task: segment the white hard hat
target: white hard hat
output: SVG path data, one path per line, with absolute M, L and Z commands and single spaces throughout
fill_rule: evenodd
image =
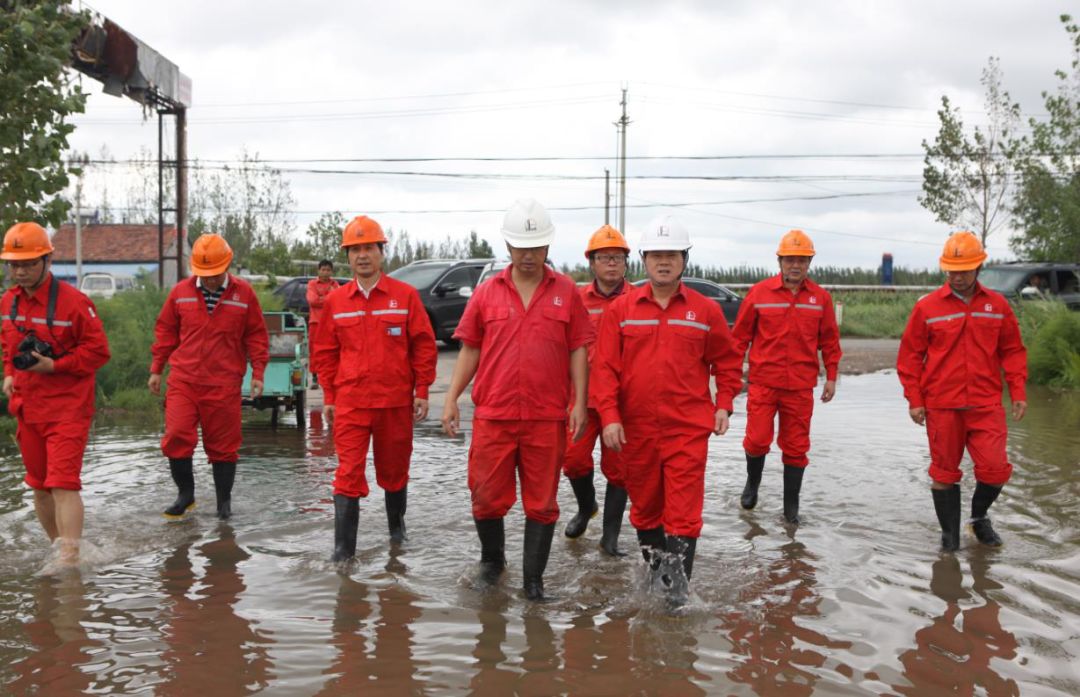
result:
M 692 247 L 688 232 L 684 225 L 675 216 L 667 216 L 655 222 L 643 233 L 638 246 L 639 252 L 656 251 L 687 251 Z
M 511 246 L 517 248 L 535 248 L 549 246 L 554 239 L 555 229 L 547 212 L 542 205 L 533 199 L 518 199 L 510 208 L 505 215 L 502 227 L 502 234 L 505 241 Z

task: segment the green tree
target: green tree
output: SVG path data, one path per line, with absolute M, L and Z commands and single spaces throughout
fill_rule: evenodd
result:
M 1019 166 L 1020 180 L 1014 207 L 1014 224 L 1020 231 L 1010 241 L 1014 251 L 1022 257 L 1040 261 L 1080 261 L 1080 26 L 1068 15 L 1061 15 L 1061 20 L 1072 43 L 1071 73 L 1061 70 L 1054 72 L 1058 80 L 1057 90 L 1042 92 L 1047 115 L 1045 119 L 1030 118 L 1031 133 L 1024 141 L 1025 154 Z
M 68 170 L 62 157 L 75 126 L 67 122 L 70 115 L 84 111 L 85 95 L 65 68 L 69 60 L 71 44 L 87 21 L 84 13 L 71 12 L 68 3 L 55 0 L 0 0 L 0 229 L 6 229 L 16 221 L 31 220 L 50 225 L 62 223 L 71 204 L 59 195 L 68 184 Z
M 311 256 L 317 260 L 326 259 L 333 260 L 339 256 L 341 248 L 342 232 L 348 221 L 340 211 L 325 212 L 315 221 L 308 226 L 307 231 L 308 242 Z
M 468 248 L 466 256 L 469 258 L 494 258 L 494 252 L 490 244 L 485 240 L 479 238 L 477 233 L 474 229 L 470 234 L 468 241 Z
M 980 80 L 986 91 L 985 104 L 987 123 L 985 127 L 974 127 L 969 135 L 966 130 L 958 107 L 953 107 L 947 95 L 942 97 L 942 108 L 938 111 L 940 129 L 933 143 L 922 142 L 924 152 L 923 193 L 919 198 L 920 204 L 934 215 L 936 220 L 953 228 L 971 229 L 979 235 L 984 245 L 991 233 L 1007 222 L 1013 187 L 1013 164 L 1019 144 L 1016 131 L 1020 118 L 1019 104 L 1012 102 L 1008 92 L 1003 89 L 1001 69 L 997 58 L 990 58 Z

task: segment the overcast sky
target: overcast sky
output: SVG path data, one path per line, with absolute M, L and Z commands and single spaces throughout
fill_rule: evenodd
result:
M 546 161 L 328 162 L 278 163 L 283 168 L 483 174 L 493 178 L 289 172 L 298 235 L 323 211 L 370 214 L 386 226 L 431 240 L 475 230 L 499 251 L 502 213 L 517 197 L 533 196 L 550 209 L 558 231 L 551 255 L 560 263 L 579 261 L 589 234 L 604 222 L 604 168 L 614 174 L 621 85 L 628 86 L 629 157 L 705 156 L 731 159 L 631 159 L 628 166 L 626 230 L 632 246 L 653 219 L 675 212 L 694 238 L 693 261 L 709 265 L 773 265 L 776 242 L 787 229 L 800 226 L 815 239 L 817 263 L 876 267 L 883 252 L 892 252 L 898 266 L 934 267 L 947 230 L 919 205 L 922 139 L 934 139 L 941 96 L 947 94 L 973 125 L 982 119 L 981 72 L 990 56 L 999 56 L 1007 88 L 1029 114 L 1042 113 L 1040 91 L 1055 88 L 1054 69 L 1069 67 L 1069 40 L 1057 17 L 1072 3 L 900 2 L 582 2 L 294 2 L 95 0 L 93 7 L 176 63 L 193 80 L 193 105 L 189 112 L 189 158 L 233 160 L 245 149 L 265 160 L 395 158 L 599 158 Z M 100 85 L 88 79 L 83 84 L 92 95 L 71 142 L 76 149 L 97 155 L 104 144 L 118 160 L 157 145 L 156 118 L 144 122 L 137 104 L 100 94 Z M 991 239 L 991 256 L 1008 258 L 1007 229 Z

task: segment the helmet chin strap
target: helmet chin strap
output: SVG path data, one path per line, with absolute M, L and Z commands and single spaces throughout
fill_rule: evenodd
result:
M 42 270 L 37 280 L 29 290 L 29 292 L 35 292 L 43 283 L 48 272 L 49 263 L 48 265 L 50 255 L 47 254 L 40 258 L 43 260 Z

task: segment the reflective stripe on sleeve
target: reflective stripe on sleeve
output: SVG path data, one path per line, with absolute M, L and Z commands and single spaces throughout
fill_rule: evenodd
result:
M 965 313 L 961 312 L 947 315 L 930 318 L 926 319 L 927 324 L 944 321 L 949 321 L 955 319 L 959 319 L 964 317 Z

